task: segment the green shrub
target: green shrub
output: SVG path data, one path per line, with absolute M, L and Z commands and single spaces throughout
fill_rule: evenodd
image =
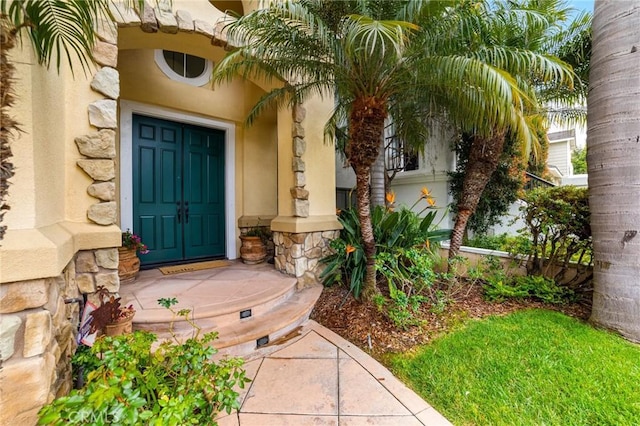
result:
M 505 233 L 498 235 L 476 235 L 472 238 L 468 239 L 464 244 L 465 246 L 485 249 L 490 250 L 500 250 L 502 251 L 506 243 L 508 237 L 509 236 Z
M 514 287 L 520 288 L 526 290 L 529 294 L 529 296 L 547 303 L 558 304 L 562 304 L 573 299 L 574 295 L 572 290 L 558 284 L 553 280 L 543 276 L 520 276 L 515 278 Z
M 559 285 L 552 280 L 542 276 L 520 276 L 511 278 L 504 274 L 497 273 L 492 275 L 488 275 L 484 283 L 483 288 L 484 297 L 490 301 L 501 302 L 507 299 L 521 299 L 530 298 L 553 304 L 562 304 L 574 299 L 574 293 L 569 289 Z
M 392 247 L 376 256 L 376 269 L 386 280 L 389 292 L 389 298 L 388 302 L 381 294 L 377 301 L 378 308 L 386 307 L 383 311 L 398 328 L 405 329 L 420 322 L 414 316 L 419 310 L 421 304 L 430 299 L 426 296 L 433 285 L 436 275 L 433 270 L 433 255 L 422 248 L 413 247 L 408 249 Z
M 216 337 L 216 333 L 205 333 L 201 339 L 197 328 L 194 336 L 183 342 L 165 341 L 152 351 L 152 346 L 156 339 L 154 334 L 143 331 L 112 337 L 105 336 L 98 338 L 88 354 L 83 352 L 79 362 L 88 367 L 87 382 L 82 389 L 72 391 L 70 395 L 58 398 L 41 410 L 39 424 L 56 425 L 78 424 L 179 425 L 192 424 L 215 425 L 215 413 L 224 410 L 228 412 L 239 407 L 238 394 L 232 388 L 237 385 L 243 388 L 247 380 L 242 369 L 243 359 L 231 358 L 215 362 L 211 358 L 216 351 L 210 344 Z M 189 311 L 183 310 L 175 313 L 188 319 Z M 167 301 L 170 307 L 176 299 Z
M 521 208 L 527 228 L 520 232 L 531 240 L 531 247 L 528 253 L 527 265 L 528 275 L 542 275 L 555 281 L 574 288 L 582 286 L 591 279 L 591 275 L 580 279 L 581 274 L 591 265 L 592 251 L 592 244 L 587 189 L 570 186 L 539 188 L 527 193 L 525 197 L 526 204 Z M 576 266 L 580 273 L 574 278 L 569 278 L 568 272 L 570 266 Z
M 465 245 L 469 247 L 481 248 L 489 250 L 494 250 L 506 252 L 515 255 L 527 255 L 531 252 L 532 244 L 531 240 L 528 236 L 522 235 L 509 235 L 503 232 L 503 234 L 491 236 L 489 235 L 477 235 L 465 242 Z
M 384 280 L 388 287 L 388 293 L 375 295 L 374 303 L 398 327 L 403 329 L 419 323 L 415 316 L 421 304 L 434 296 L 432 286 L 436 276 L 433 270 L 434 262 L 439 242 L 448 239 L 451 231 L 434 229 L 435 211 L 428 211 L 423 217 L 419 214 L 433 208 L 434 202 L 425 187 L 418 202 L 425 199 L 427 206 L 422 212 L 418 213 L 404 207 L 397 211 L 380 206 L 373 209 L 371 215 L 375 241 L 377 245 L 376 268 L 379 280 Z M 327 265 L 321 276 L 325 285 L 340 283 L 347 285 L 354 297 L 359 298 L 365 271 L 366 261 L 360 235 L 360 228 L 356 209 L 346 209 L 338 216 L 343 228 L 340 237 L 330 244 L 334 253 L 324 258 L 323 262 Z

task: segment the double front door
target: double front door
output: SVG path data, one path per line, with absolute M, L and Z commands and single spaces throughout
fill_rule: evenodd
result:
M 133 231 L 141 236 L 143 242 L 148 245 L 150 252 L 140 258 L 143 264 L 175 263 L 184 261 L 225 256 L 224 141 L 225 135 L 223 131 L 182 124 L 143 116 L 133 115 Z

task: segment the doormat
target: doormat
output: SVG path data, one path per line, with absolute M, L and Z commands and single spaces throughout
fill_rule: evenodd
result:
M 212 261 L 209 261 L 194 263 L 179 265 L 163 267 L 157 268 L 165 275 L 182 273 L 208 269 L 228 266 L 231 265 L 231 262 L 224 260 L 216 260 Z

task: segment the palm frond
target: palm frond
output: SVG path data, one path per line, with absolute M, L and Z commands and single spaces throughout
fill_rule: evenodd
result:
M 73 71 L 73 57 L 77 58 L 85 72 L 89 69 L 95 39 L 94 30 L 94 23 L 98 18 L 110 18 L 110 13 L 107 0 L 13 0 L 9 1 L 3 0 L 0 7 L 3 15 L 7 16 L 18 30 L 25 27 L 35 51 L 38 62 L 47 67 L 54 63 L 59 71 L 64 57 Z

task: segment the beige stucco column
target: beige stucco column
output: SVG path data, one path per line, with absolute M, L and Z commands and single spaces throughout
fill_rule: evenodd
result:
M 320 259 L 328 254 L 330 241 L 338 236 L 340 226 L 335 214 L 335 150 L 333 144 L 324 141 L 324 126 L 332 110 L 332 100 L 315 98 L 291 110 L 283 109 L 278 112 L 278 215 L 271 223 L 276 253 L 275 264 L 277 269 L 297 277 L 300 287 L 316 282 L 322 269 Z

